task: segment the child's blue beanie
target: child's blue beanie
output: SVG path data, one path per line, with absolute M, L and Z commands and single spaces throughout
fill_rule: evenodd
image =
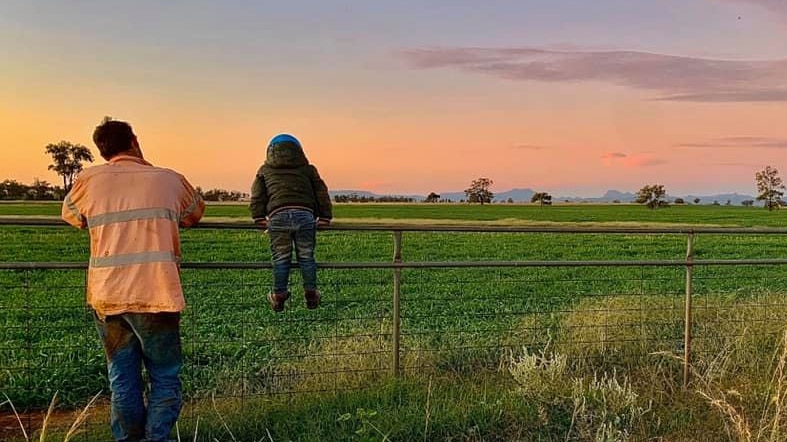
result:
M 287 134 L 279 134 L 272 138 L 269 144 L 269 148 L 277 144 L 286 142 L 294 144 L 299 148 L 302 148 L 301 144 L 294 136 Z

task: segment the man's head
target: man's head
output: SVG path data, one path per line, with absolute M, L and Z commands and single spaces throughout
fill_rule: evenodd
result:
M 93 134 L 93 140 L 99 150 L 102 157 L 107 160 L 121 154 L 135 156 L 141 158 L 143 157 L 136 136 L 128 123 L 121 121 L 112 120 L 107 118 L 96 128 Z

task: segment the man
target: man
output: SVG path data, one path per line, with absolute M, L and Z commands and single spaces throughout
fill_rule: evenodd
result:
M 178 227 L 188 227 L 198 222 L 204 213 L 204 202 L 184 177 L 171 170 L 155 167 L 145 161 L 137 139 L 128 123 L 108 119 L 95 129 L 93 140 L 107 164 L 88 168 L 80 174 L 63 203 L 62 218 L 75 227 L 89 229 L 91 254 L 87 286 L 87 301 L 94 311 L 97 327 L 106 353 L 111 393 L 111 429 L 116 441 L 166 441 L 178 417 L 182 402 L 179 375 L 182 364 L 179 321 L 185 303 L 180 281 L 180 244 Z M 147 408 L 144 401 L 141 368 L 143 361 L 150 380 Z

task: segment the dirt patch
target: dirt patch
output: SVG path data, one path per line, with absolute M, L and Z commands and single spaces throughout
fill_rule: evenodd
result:
M 22 427 L 31 440 L 37 440 L 48 410 L 18 411 L 18 418 L 6 405 L 0 411 L 0 440 L 24 440 Z M 49 417 L 47 423 L 47 433 L 66 433 L 84 410 L 80 409 L 60 409 L 56 408 Z M 91 407 L 87 421 L 83 424 L 83 428 L 108 423 L 109 405 L 108 399 Z

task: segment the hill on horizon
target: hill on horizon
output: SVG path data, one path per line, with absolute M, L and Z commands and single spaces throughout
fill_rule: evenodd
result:
M 553 195 L 553 202 L 600 203 L 612 203 L 617 201 L 622 203 L 633 202 L 636 198 L 636 193 L 610 189 L 599 197 L 559 196 Z M 721 194 L 701 195 L 690 194 L 686 195 L 667 195 L 667 199 L 671 202 L 680 197 L 687 203 L 692 203 L 697 197 L 701 200 L 700 204 L 711 204 L 715 202 L 724 205 L 729 201 L 733 205 L 741 205 L 742 201 L 755 199 L 753 195 L 734 193 L 719 193 Z M 536 191 L 529 188 L 516 188 L 501 192 L 495 192 L 494 202 L 503 202 L 509 199 L 519 203 L 524 202 L 530 202 Z M 415 194 L 387 193 L 383 194 L 362 190 L 331 190 L 329 192 L 332 198 L 338 195 L 350 195 L 355 194 L 359 196 L 377 198 L 387 196 L 391 196 L 412 198 L 417 201 L 424 201 L 427 196 Z M 464 192 L 441 192 L 440 195 L 441 199 L 458 202 L 467 198 Z

